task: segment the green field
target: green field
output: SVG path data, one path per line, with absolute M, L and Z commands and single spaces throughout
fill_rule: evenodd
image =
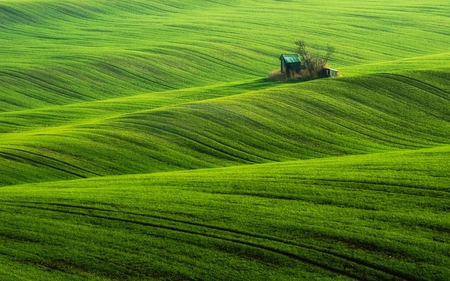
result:
M 448 0 L 374 1 L 336 0 L 326 1 L 218 0 L 210 1 L 108 0 L 0 0 L 0 280 L 389 280 L 450 280 L 450 28 L 450 4 Z M 329 65 L 339 70 L 341 77 L 286 83 L 268 81 L 269 72 L 278 69 L 280 53 L 294 53 L 296 40 L 306 40 L 315 52 L 324 52 L 329 44 L 337 50 Z

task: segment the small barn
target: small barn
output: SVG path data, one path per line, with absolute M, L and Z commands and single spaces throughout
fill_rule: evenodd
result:
M 281 73 L 286 73 L 287 77 L 290 77 L 292 71 L 294 71 L 297 73 L 299 73 L 301 69 L 301 61 L 298 55 L 296 54 L 283 54 L 280 56 L 281 66 Z
M 338 70 L 330 68 L 323 68 L 321 75 L 324 77 L 334 77 L 338 76 Z

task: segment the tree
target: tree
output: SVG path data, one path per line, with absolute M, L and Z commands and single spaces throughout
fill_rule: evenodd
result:
M 308 47 L 303 40 L 294 42 L 297 46 L 297 52 L 300 56 L 307 70 L 312 77 L 319 77 L 323 69 L 335 51 L 334 47 L 327 45 L 327 50 L 325 56 L 323 56 L 318 53 L 315 55 L 313 55 Z

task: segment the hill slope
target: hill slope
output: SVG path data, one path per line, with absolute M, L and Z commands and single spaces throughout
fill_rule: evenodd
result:
M 121 0 L 0 0 L 0 280 L 416 280 L 450 280 L 449 192 L 450 172 L 450 54 L 448 50 L 450 4 L 446 0 L 354 1 L 197 0 L 193 1 Z M 331 63 L 345 77 L 284 84 L 269 82 L 264 77 L 279 65 L 279 54 L 293 52 L 295 40 L 305 40 L 316 54 L 330 44 L 338 50 Z
M 448 204 L 450 197 L 448 160 L 450 149 L 448 145 L 431 149 L 317 159 L 228 168 L 103 178 L 6 187 L 1 188 L 0 211 L 2 225 L 0 229 L 1 277 L 5 280 L 58 280 L 144 280 L 290 280 L 294 279 L 321 280 L 447 280 L 450 275 L 450 223 Z
M 278 67 L 280 53 L 293 52 L 295 48 L 294 42 L 301 39 L 314 46 L 314 52 L 324 50 L 329 43 L 337 49 L 332 65 L 351 75 L 358 74 L 353 66 L 364 65 L 356 70 L 364 73 L 387 72 L 391 70 L 420 69 L 448 65 L 448 32 L 450 7 L 447 0 L 437 0 L 431 5 L 421 0 L 391 2 L 386 0 L 366 3 L 362 6 L 355 0 L 321 2 L 320 8 L 315 1 L 252 1 L 154 1 L 136 0 L 124 2 L 117 0 L 85 1 L 25 0 L 25 1 L 0 1 L 0 53 L 0 81 L 2 85 L 0 100 L 0 111 L 7 111 L 127 96 L 148 92 L 185 88 L 266 76 L 272 70 Z M 439 61 L 432 58 L 439 54 Z
M 247 91 L 252 85 L 221 88 L 198 89 L 165 93 L 157 97 L 153 93 L 133 98 L 91 103 L 81 103 L 76 105 L 0 114 L 3 132 L 0 144 L 0 165 L 4 174 L 1 185 L 117 174 L 138 173 L 247 164 L 376 152 L 425 147 L 449 143 L 450 127 L 450 99 L 446 88 L 447 72 L 416 73 L 411 76 L 385 74 L 333 80 L 323 80 L 283 86 L 271 86 L 266 90 Z M 220 92 L 212 96 L 228 95 L 228 97 L 183 103 L 183 99 L 193 100 L 209 97 L 201 92 Z M 253 87 L 265 87 L 267 83 L 255 81 Z M 434 79 L 420 79 L 431 75 Z

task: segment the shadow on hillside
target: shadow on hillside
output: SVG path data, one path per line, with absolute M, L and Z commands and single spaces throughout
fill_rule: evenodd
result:
M 285 72 L 284 74 L 279 70 L 275 70 L 270 73 L 268 77 L 264 79 L 265 81 L 270 82 L 296 83 L 309 81 L 318 78 L 313 78 L 309 75 L 305 75 L 307 74 L 303 71 L 300 71 L 298 74 L 294 72 L 288 77 Z
M 329 78 L 333 76 L 325 75 L 315 75 L 313 76 L 307 72 L 308 71 L 303 70 L 298 73 L 292 72 L 288 77 L 286 73 L 283 73 L 279 70 L 274 70 L 268 75 L 270 76 L 264 79 L 264 80 L 268 82 L 296 83 L 309 81 L 319 79 Z M 335 77 L 339 76 L 342 76 L 340 74 Z
M 237 89 L 241 89 L 247 91 L 249 91 L 262 90 L 267 88 L 273 84 L 273 81 L 271 81 L 267 78 L 260 78 L 254 80 L 248 81 L 241 83 L 233 85 L 233 88 Z

